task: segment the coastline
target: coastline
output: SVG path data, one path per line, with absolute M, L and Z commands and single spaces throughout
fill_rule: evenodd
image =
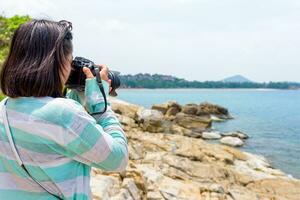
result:
M 274 169 L 264 157 L 241 151 L 236 148 L 221 144 L 212 144 L 203 139 L 203 131 L 211 132 L 211 118 L 195 115 L 195 106 L 190 105 L 186 108 L 180 105 L 173 103 L 157 105 L 152 109 L 148 109 L 116 99 L 111 98 L 112 108 L 117 114 L 123 126 L 129 140 L 130 161 L 127 170 L 121 175 L 99 172 L 99 170 L 93 170 L 92 186 L 95 197 L 101 197 L 104 193 L 110 198 L 131 199 L 221 199 L 298 199 L 300 192 L 300 180 L 292 177 L 278 169 Z M 104 181 L 115 182 L 119 187 L 112 190 L 104 185 L 101 185 L 107 189 L 99 190 L 100 184 Z M 223 112 L 213 120 L 228 120 Z M 202 107 L 211 108 L 201 114 L 210 114 L 215 111 L 214 107 Z M 205 137 L 213 137 L 207 133 Z M 222 108 L 218 110 L 226 113 Z M 181 106 L 181 112 L 177 108 Z
M 162 103 L 172 99 L 184 104 L 194 102 L 198 103 L 207 101 L 222 105 L 229 109 L 231 114 L 237 118 L 235 120 L 231 120 L 225 123 L 214 123 L 214 127 L 218 130 L 224 132 L 239 130 L 249 134 L 253 138 L 247 141 L 246 145 L 242 149 L 255 154 L 263 155 L 277 168 L 281 169 L 295 177 L 300 178 L 300 172 L 298 167 L 300 164 L 299 156 L 300 148 L 296 141 L 299 141 L 300 126 L 298 122 L 300 118 L 299 112 L 300 104 L 296 103 L 300 100 L 300 92 L 291 90 L 287 91 L 278 90 L 268 92 L 252 90 L 251 91 L 205 90 L 124 90 L 119 92 L 119 98 L 126 101 L 149 108 L 155 103 Z M 267 145 L 271 142 L 274 145 Z M 280 145 L 280 149 L 276 148 Z

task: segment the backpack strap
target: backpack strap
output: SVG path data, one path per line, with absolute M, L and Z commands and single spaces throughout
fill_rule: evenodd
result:
M 15 156 L 18 163 L 24 170 L 31 179 L 35 182 L 42 188 L 51 195 L 52 195 L 59 199 L 59 200 L 63 200 L 64 199 L 60 196 L 63 196 L 61 193 L 59 197 L 57 194 L 54 194 L 49 191 L 49 190 L 44 187 L 41 183 L 31 176 L 27 169 L 23 163 L 21 159 L 17 149 L 13 140 L 12 135 L 10 130 L 7 116 L 6 105 L 8 98 L 7 96 L 6 98 L 2 100 L 1 104 L 2 108 L 2 112 L 3 122 L 5 129 L 6 134 L 11 148 Z

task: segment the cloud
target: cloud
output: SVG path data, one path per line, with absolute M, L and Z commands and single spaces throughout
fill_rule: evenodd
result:
M 142 72 L 170 74 L 189 79 L 206 80 L 218 80 L 232 74 L 241 73 L 256 81 L 280 80 L 298 81 L 300 57 L 298 50 L 300 43 L 300 14 L 300 3 L 296 0 L 260 0 L 244 1 L 228 0 L 224 1 L 216 0 L 111 0 L 62 1 L 56 0 L 31 0 L 27 1 L 15 0 L 4 1 L 0 0 L 1 4 L 0 11 L 8 15 L 21 14 L 28 14 L 35 17 L 44 17 L 56 20 L 66 19 L 73 22 L 74 30 L 74 44 L 75 50 L 74 54 L 88 57 L 100 63 L 106 63 L 122 73 L 135 73 Z
M 19 0 L 11 0 L 9 1 L 1 0 L 1 6 L 3 10 L 0 10 L 5 14 L 3 15 L 11 16 L 17 14 L 22 14 L 24 15 L 29 14 L 32 16 L 39 18 L 51 18 L 51 14 L 56 13 L 52 11 L 57 11 L 57 6 L 55 6 L 55 4 L 48 0 L 25 0 L 27 1 Z

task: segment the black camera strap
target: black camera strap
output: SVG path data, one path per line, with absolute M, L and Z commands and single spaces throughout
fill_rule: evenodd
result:
M 107 108 L 107 100 L 106 96 L 102 82 L 100 75 L 100 72 L 98 67 L 96 67 L 94 68 L 96 76 L 96 77 L 98 84 L 100 90 L 102 94 L 104 99 L 105 107 L 103 110 L 104 111 L 93 113 L 91 114 L 95 115 L 98 114 L 102 114 L 106 112 Z
M 60 197 L 64 195 L 60 194 L 60 196 L 51 192 L 46 188 L 37 180 L 32 176 L 31 175 L 23 163 L 21 159 L 17 149 L 14 143 L 11 132 L 9 126 L 7 115 L 6 107 L 6 103 L 8 99 L 7 97 L 6 99 L 2 100 L 4 101 L 2 107 L 2 114 L 3 122 L 6 134 L 12 150 L 16 158 L 17 163 L 21 166 L 28 176 L 35 182 L 43 189 L 48 193 L 53 196 L 60 200 L 64 200 L 62 199 L 64 198 Z

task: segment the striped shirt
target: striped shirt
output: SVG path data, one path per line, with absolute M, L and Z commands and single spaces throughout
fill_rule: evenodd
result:
M 102 169 L 108 171 L 124 171 L 128 161 L 128 150 L 127 146 L 128 142 L 119 122 L 108 103 L 107 111 L 103 114 L 87 114 L 101 111 L 104 107 L 104 100 L 97 84 L 96 78 L 86 80 L 85 95 L 88 98 L 83 99 L 76 90 L 72 90 L 67 94 L 67 98 L 35 97 L 8 98 L 6 105 L 8 120 L 12 136 L 18 152 L 26 168 L 34 179 L 41 183 L 47 190 L 63 199 L 72 199 L 77 200 L 92 199 L 90 184 L 90 173 L 91 167 Z M 58 199 L 47 192 L 43 188 L 30 178 L 24 169 L 18 165 L 16 158 L 9 144 L 3 123 L 3 118 L 0 114 L 0 199 L 11 200 L 44 200 Z M 108 84 L 103 80 L 106 93 L 108 93 Z M 1 101 L 1 110 L 4 101 Z

